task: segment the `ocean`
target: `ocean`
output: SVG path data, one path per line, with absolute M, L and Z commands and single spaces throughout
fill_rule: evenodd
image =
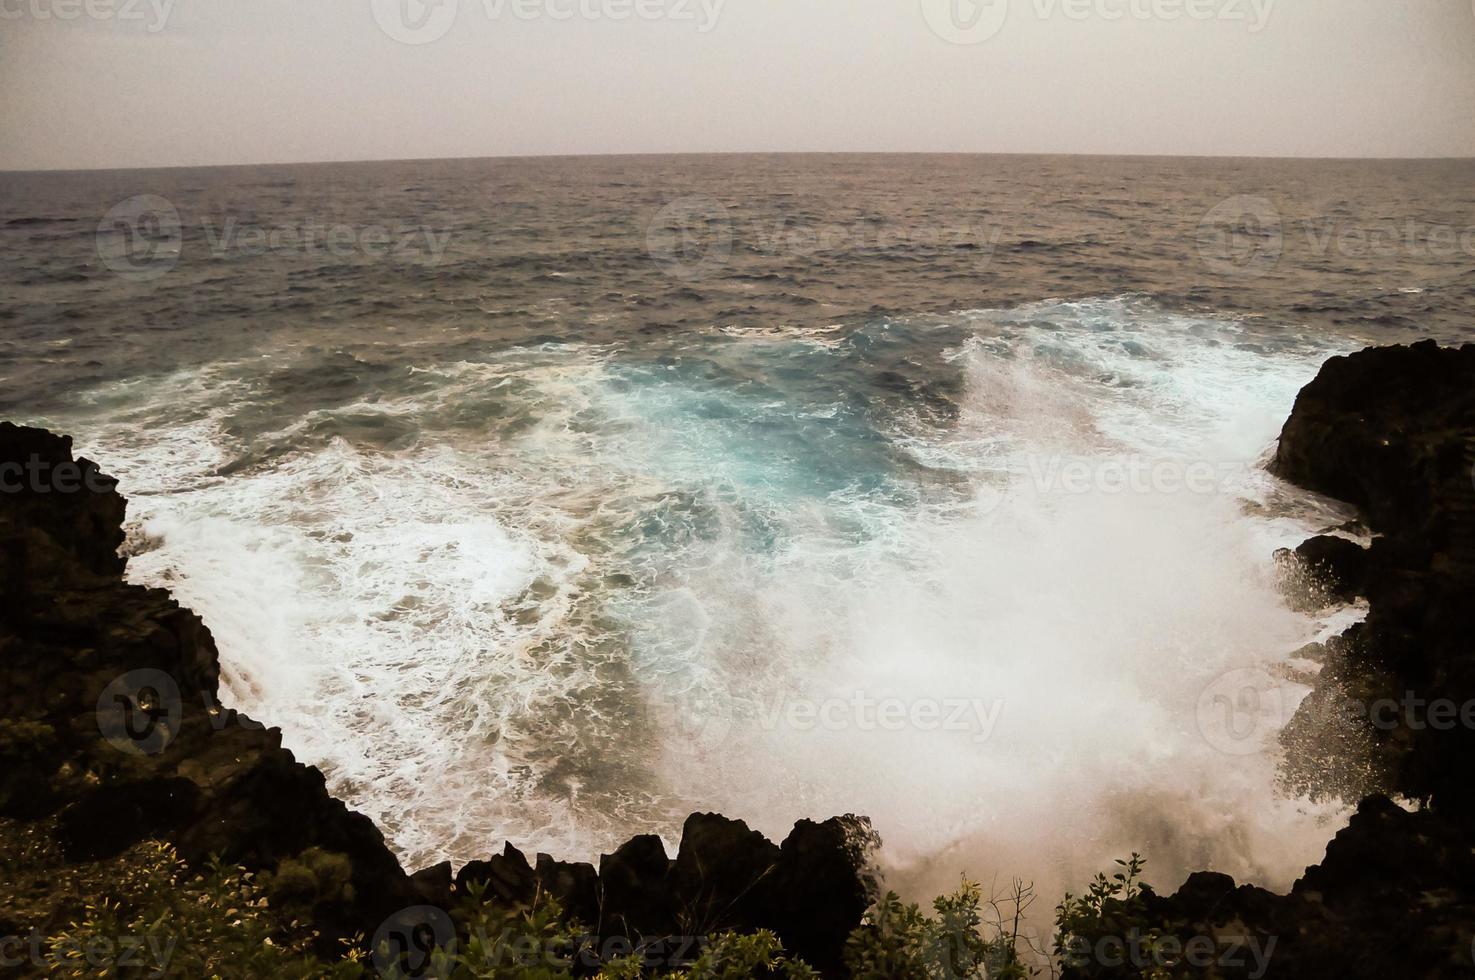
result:
M 715 809 L 779 838 L 796 819 L 854 812 L 874 819 L 887 883 L 921 899 L 970 876 L 1033 879 L 1052 895 L 1137 850 L 1162 888 L 1204 867 L 1285 888 L 1346 820 L 1345 803 L 1288 796 L 1278 782 L 1275 732 L 1307 689 L 1298 650 L 1358 613 L 1307 614 L 1286 607 L 1271 553 L 1349 517 L 1343 508 L 1280 483 L 1263 469 L 1297 393 L 1326 358 L 1377 343 L 1471 339 L 1475 315 L 1475 161 L 1300 161 L 994 156 L 776 156 L 509 159 L 0 175 L 0 416 L 70 433 L 130 497 L 130 580 L 169 589 L 214 631 L 230 704 L 269 724 L 351 806 L 373 817 L 410 869 L 518 847 L 584 861 L 643 831 L 675 841 L 687 813 Z

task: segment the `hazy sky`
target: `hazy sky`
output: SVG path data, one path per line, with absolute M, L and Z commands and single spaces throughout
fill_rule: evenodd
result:
M 1475 156 L 1475 3 L 1470 0 L 982 0 L 650 0 L 34 0 L 0 0 L 0 169 L 167 165 L 520 154 L 772 150 L 1055 152 L 1367 156 Z

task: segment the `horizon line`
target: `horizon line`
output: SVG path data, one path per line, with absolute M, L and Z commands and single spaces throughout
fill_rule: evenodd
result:
M 398 157 L 245 162 L 130 166 L 0 168 L 0 174 L 64 174 L 139 171 L 198 170 L 262 167 L 289 167 L 510 160 L 586 159 L 665 157 L 806 156 L 960 156 L 983 157 L 1049 157 L 1105 159 L 1237 160 L 1252 161 L 1335 162 L 1452 162 L 1475 161 L 1475 156 L 1340 156 L 1209 154 L 999 151 L 865 150 L 742 150 L 738 151 L 661 151 L 497 154 L 433 157 Z

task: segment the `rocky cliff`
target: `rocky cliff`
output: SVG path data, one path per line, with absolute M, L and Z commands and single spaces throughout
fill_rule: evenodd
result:
M 407 875 L 372 822 L 329 795 L 322 775 L 282 747 L 280 734 L 218 704 L 218 653 L 207 627 L 163 591 L 127 584 L 123 579 L 124 499 L 92 462 L 72 458 L 70 438 L 4 423 L 0 427 L 0 552 L 4 557 L 0 618 L 0 815 L 44 825 L 64 863 L 112 858 L 146 837 L 168 841 L 193 868 L 215 857 L 264 873 L 309 853 L 346 858 L 348 884 L 316 900 L 310 913 L 324 953 L 336 956 L 343 938 L 423 925 L 429 908 L 448 908 L 474 881 L 493 899 L 517 904 L 542 891 L 600 934 L 638 944 L 651 939 L 771 928 L 791 951 L 830 974 L 838 969 L 841 946 L 871 900 L 864 862 L 874 834 L 863 817 L 802 822 L 777 846 L 739 822 L 710 813 L 689 818 L 674 860 L 657 837 L 636 837 L 592 864 L 567 864 L 540 854 L 531 862 L 510 844 L 488 842 L 489 859 L 470 863 L 453 876 L 450 864 Z M 20 921 L 17 895 L 0 904 L 0 936 L 50 930 L 75 910 L 38 901 L 52 921 Z
M 1366 350 L 1330 360 L 1300 394 L 1282 435 L 1272 470 L 1285 480 L 1357 506 L 1366 548 L 1340 535 L 1315 538 L 1297 549 L 1298 560 L 1317 582 L 1322 601 L 1366 598 L 1369 615 L 1316 653 L 1324 661 L 1313 688 L 1282 735 L 1289 789 L 1362 801 L 1353 819 L 1286 897 L 1236 884 L 1223 874 L 1197 873 L 1170 899 L 1148 894 L 1142 927 L 1154 926 L 1184 942 L 1199 935 L 1240 937 L 1272 952 L 1261 971 L 1250 956 L 1240 965 L 1217 963 L 1219 975 L 1300 978 L 1472 977 L 1475 940 L 1475 344 L 1452 350 L 1428 343 Z M 1103 965 L 1098 958 L 1067 976 L 1144 976 L 1127 965 Z
M 70 439 L 3 423 L 0 442 L 0 816 L 43 826 L 65 863 L 103 860 L 146 838 L 167 839 L 192 866 L 216 856 L 266 873 L 308 853 L 342 856 L 348 885 L 316 898 L 311 914 L 325 946 L 398 923 L 408 928 L 474 887 L 511 906 L 548 893 L 602 936 L 630 939 L 766 928 L 827 975 L 839 975 L 841 947 L 872 898 L 864 857 L 875 836 L 863 817 L 799 823 L 781 846 L 718 814 L 692 816 L 673 860 L 656 837 L 637 837 L 592 864 L 567 864 L 489 843 L 487 860 L 405 874 L 374 825 L 328 795 L 321 774 L 281 747 L 280 734 L 218 705 L 218 657 L 208 629 L 164 592 L 125 584 L 120 548 L 125 505 L 113 482 L 71 454 Z M 1357 814 L 1288 895 L 1276 895 L 1210 872 L 1195 875 L 1172 897 L 1146 891 L 1122 920 L 1103 919 L 1082 954 L 1065 964 L 1065 976 L 1464 977 L 1475 969 L 1475 494 L 1475 345 L 1445 350 L 1430 344 L 1374 349 L 1330 361 L 1300 396 L 1283 433 L 1273 469 L 1291 482 L 1356 505 L 1369 548 L 1340 533 L 1307 541 L 1292 559 L 1319 585 L 1305 602 L 1366 598 L 1370 615 L 1314 654 L 1324 665 L 1284 736 L 1287 784 L 1294 791 L 1361 799 Z M 1184 948 L 1207 936 L 1215 954 L 1202 962 L 1142 950 L 1141 932 Z M 0 908 L 0 935 L 37 927 L 16 917 L 14 901 Z

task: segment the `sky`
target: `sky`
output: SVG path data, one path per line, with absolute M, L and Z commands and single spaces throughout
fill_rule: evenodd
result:
M 0 169 L 91 168 L 549 154 L 782 151 L 1022 152 L 1266 156 L 1475 156 L 1475 0 L 0 0 Z

